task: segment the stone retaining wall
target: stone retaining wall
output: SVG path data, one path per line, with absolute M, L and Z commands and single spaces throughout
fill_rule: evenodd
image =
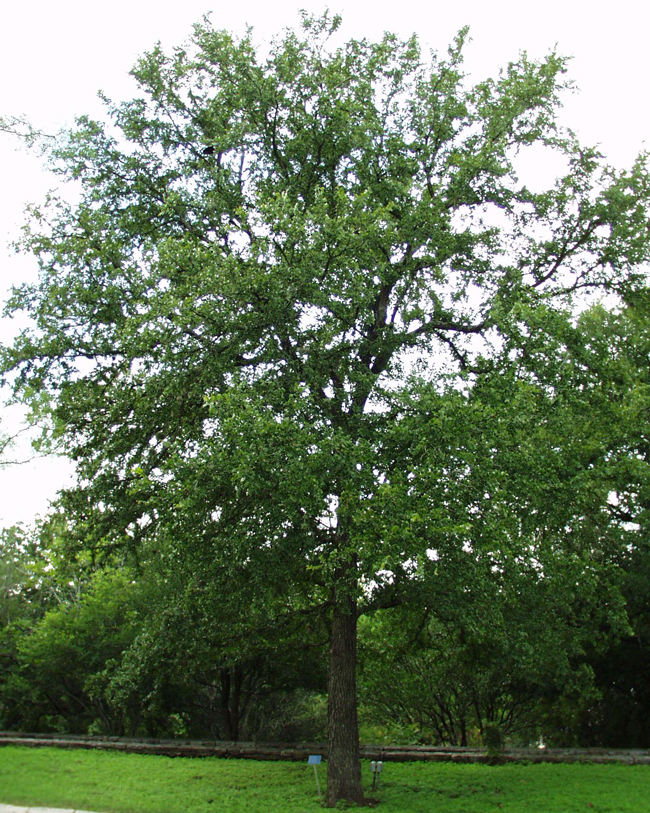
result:
M 20 745 L 34 747 L 48 747 L 114 750 L 130 753 L 156 754 L 170 756 L 241 758 L 264 760 L 305 761 L 309 754 L 320 754 L 327 759 L 327 745 L 322 743 L 265 743 L 218 741 L 200 741 L 59 735 L 0 732 L 0 745 Z M 503 762 L 557 763 L 578 762 L 603 763 L 650 764 L 650 750 L 589 748 L 585 749 L 567 748 L 514 748 L 503 751 Z M 393 746 L 379 746 L 363 745 L 360 750 L 362 759 L 386 761 L 449 761 L 459 763 L 488 762 L 485 749 L 465 747 Z

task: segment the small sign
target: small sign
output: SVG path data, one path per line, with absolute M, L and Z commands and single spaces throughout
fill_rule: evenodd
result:
M 322 798 L 319 780 L 318 776 L 317 767 L 315 767 L 321 763 L 322 755 L 308 755 L 308 764 L 314 766 L 314 772 L 316 780 L 319 798 L 319 800 L 322 804 Z

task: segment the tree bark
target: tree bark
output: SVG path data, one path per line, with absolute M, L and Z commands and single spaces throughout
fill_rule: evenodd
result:
M 226 667 L 221 670 L 220 680 L 221 684 L 220 688 L 221 710 L 226 729 L 226 735 L 229 740 L 235 741 L 239 741 L 239 707 L 241 692 L 242 675 L 241 670 L 238 673 L 238 666 L 233 669 Z
M 328 690 L 328 737 L 329 751 L 326 802 L 329 807 L 334 807 L 341 799 L 361 805 L 365 805 L 361 776 L 357 707 L 356 681 L 357 641 L 357 605 L 349 581 L 343 577 L 344 588 L 342 596 L 340 589 L 336 588 L 333 615 L 329 659 Z

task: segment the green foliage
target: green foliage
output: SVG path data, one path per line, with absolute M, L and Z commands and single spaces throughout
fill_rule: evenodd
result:
M 647 509 L 649 492 L 648 419 L 650 405 L 647 367 L 649 316 L 647 292 L 637 292 L 626 297 L 625 307 L 615 311 L 596 308 L 586 312 L 580 317 L 574 337 L 568 344 L 571 352 L 564 354 L 565 380 L 569 386 L 562 400 L 573 416 L 576 437 L 588 456 L 582 481 L 592 493 L 600 491 L 602 508 L 597 526 L 601 561 L 611 562 L 618 570 L 630 628 L 625 640 L 613 640 L 608 648 L 586 647 L 585 661 L 593 676 L 589 690 L 585 692 L 571 688 L 557 706 L 550 709 L 545 725 L 545 737 L 548 743 L 646 747 L 650 741 L 640 721 L 646 717 L 646 671 L 642 665 L 647 657 L 648 547 Z
M 494 765 L 501 761 L 505 744 L 505 737 L 501 728 L 493 723 L 489 723 L 485 727 L 483 734 L 483 741 L 486 748 L 488 758 Z
M 135 569 L 114 564 L 95 571 L 81 560 L 74 565 L 62 556 L 65 544 L 58 516 L 28 535 L 18 527 L 3 532 L 4 597 L 3 627 L 0 631 L 0 656 L 3 668 L 0 683 L 0 726 L 13 729 L 80 733 L 211 737 L 217 739 L 316 739 L 324 737 L 324 711 L 316 693 L 324 690 L 321 648 L 311 635 L 311 648 L 304 648 L 305 626 L 293 623 L 290 630 L 273 630 L 251 642 L 234 633 L 235 619 L 220 608 L 218 599 L 206 587 L 207 572 L 190 582 L 168 568 L 167 558 L 159 553 Z
M 212 737 L 218 739 L 312 739 L 323 735 L 323 714 L 313 693 L 324 689 L 324 673 L 315 641 L 308 651 L 299 640 L 304 630 L 298 625 L 282 637 L 282 656 L 277 653 L 280 640 L 264 641 L 232 641 L 233 626 L 209 594 L 203 607 L 201 592 L 164 568 L 159 556 L 136 573 L 132 568 L 106 567 L 87 576 L 80 585 L 81 563 L 77 568 L 77 583 L 68 583 L 69 562 L 57 560 L 57 540 L 48 546 L 48 532 L 41 527 L 40 538 L 29 540 L 16 528 L 5 532 L 4 558 L 15 570 L 7 570 L 7 596 L 4 628 L 0 632 L 3 673 L 0 683 L 0 725 L 6 728 L 81 733 Z
M 620 513 L 624 494 L 637 488 L 615 481 L 630 461 L 630 446 L 620 438 L 644 431 L 642 423 L 620 413 L 611 395 L 585 394 L 584 348 L 595 342 L 588 330 L 605 316 L 611 323 L 618 321 L 601 309 L 586 312 L 577 326 L 558 316 L 543 333 L 553 352 L 531 361 L 530 354 L 541 338 L 533 333 L 520 349 L 520 358 L 504 360 L 491 375 L 484 374 L 468 394 L 421 387 L 409 395 L 394 454 L 407 447 L 413 455 L 413 468 L 380 489 L 376 498 L 382 509 L 369 518 L 370 533 L 388 533 L 424 543 L 412 580 L 413 610 L 380 614 L 362 629 L 362 696 L 380 720 L 391 720 L 432 732 L 436 741 L 465 745 L 473 730 L 483 730 L 486 722 L 496 722 L 508 735 L 534 741 L 543 728 L 546 740 L 553 741 L 547 710 L 560 696 L 573 697 L 574 707 L 594 701 L 592 660 L 605 658 L 630 631 L 624 600 L 628 552 L 645 545 L 643 533 L 629 527 L 630 513 Z M 408 516 L 407 526 L 377 527 L 384 516 Z M 625 362 L 630 387 L 647 371 Z M 590 386 L 607 390 L 607 375 L 594 370 Z M 637 454 L 634 476 L 646 480 L 645 466 Z M 635 346 L 623 338 L 619 324 L 616 347 Z M 610 347 L 616 331 L 609 329 L 607 341 Z M 564 368 L 560 379 L 555 366 Z
M 15 526 L 2 530 L 0 540 L 0 623 L 3 628 L 16 618 L 29 613 L 29 600 L 26 592 L 29 581 L 28 571 L 32 563 L 28 560 L 24 546 L 24 536 L 20 527 Z
M 170 730 L 170 721 L 176 716 L 185 736 L 232 740 L 285 740 L 313 739 L 323 736 L 323 714 L 313 693 L 324 691 L 325 681 L 321 648 L 315 644 L 308 650 L 300 639 L 302 630 L 299 626 L 281 637 L 251 638 L 232 637 L 231 616 L 211 604 L 199 612 L 193 601 L 179 602 L 170 590 L 154 599 L 156 610 L 145 616 L 139 637 L 125 653 L 108 689 L 108 694 L 117 705 L 137 709 L 140 729 L 154 737 Z
M 124 734 L 124 709 L 106 703 L 105 687 L 124 649 L 133 641 L 138 630 L 138 598 L 135 587 L 125 573 L 98 573 L 87 592 L 76 602 L 63 604 L 47 613 L 29 628 L 16 644 L 15 662 L 2 687 L 2 722 L 4 727 L 35 731 L 56 731 L 86 734 L 95 720 L 100 726 L 96 733 Z
M 646 174 L 642 160 L 629 173 L 600 168 L 595 152 L 581 149 L 554 121 L 566 65 L 557 55 L 511 64 L 499 79 L 465 89 L 461 72 L 463 32 L 444 58 L 425 65 L 415 39 L 400 43 L 392 34 L 375 44 L 354 41 L 328 52 L 327 25 L 305 18 L 305 34 L 290 33 L 276 42 L 267 61 L 258 60 L 249 36 L 239 40 L 200 23 L 190 44 L 167 57 L 159 48 L 144 56 L 133 71 L 143 96 L 107 110 L 110 124 L 80 119 L 77 128 L 50 150 L 55 171 L 81 183 L 82 199 L 74 207 L 54 199 L 33 214 L 22 245 L 40 259 L 40 286 L 16 290 L 8 309 L 25 309 L 38 321 L 5 354 L 5 368 L 16 370 L 16 392 L 28 401 L 50 391 L 54 424 L 78 465 L 80 484 L 62 499 L 84 545 L 133 544 L 162 537 L 218 562 L 229 575 L 243 568 L 252 593 L 271 576 L 287 585 L 330 583 L 349 544 L 357 553 L 361 578 L 373 578 L 383 566 L 400 573 L 413 553 L 385 532 L 368 539 L 357 532 L 381 484 L 392 484 L 410 461 L 392 459 L 386 449 L 405 409 L 393 396 L 408 354 L 470 365 L 478 337 L 517 347 L 526 331 L 557 320 L 577 287 L 632 285 L 637 264 L 645 259 Z M 517 184 L 512 163 L 518 151 L 535 141 L 567 156 L 571 171 L 552 189 L 537 195 Z M 337 500 L 350 542 L 319 526 Z M 487 213 L 499 213 L 499 225 L 485 225 Z

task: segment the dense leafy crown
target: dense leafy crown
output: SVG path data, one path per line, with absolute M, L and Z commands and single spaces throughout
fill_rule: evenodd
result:
M 350 41 L 334 48 L 338 19 L 304 17 L 302 33 L 289 32 L 261 58 L 248 35 L 238 40 L 201 22 L 188 46 L 166 56 L 158 46 L 132 70 L 142 96 L 109 109 L 106 124 L 85 118 L 49 152 L 57 173 L 78 183 L 79 199 L 71 204 L 54 197 L 33 212 L 23 243 L 40 261 L 40 284 L 15 291 L 8 310 L 26 309 L 37 321 L 5 354 L 5 369 L 16 373 L 16 391 L 42 410 L 44 393 L 51 395 L 54 434 L 78 463 L 80 483 L 63 498 L 82 535 L 94 543 L 167 538 L 173 551 L 194 549 L 232 573 L 282 573 L 283 584 L 309 578 L 323 585 L 353 550 L 361 577 L 378 579 L 382 568 L 398 573 L 431 542 L 387 532 L 378 499 L 371 519 L 369 498 L 408 477 L 412 444 L 399 442 L 399 419 L 418 402 L 417 390 L 455 371 L 471 383 L 473 376 L 551 325 L 576 291 L 635 285 L 638 264 L 646 260 L 648 179 L 643 159 L 627 174 L 601 168 L 598 155 L 555 124 L 566 61 L 553 53 L 538 63 L 523 56 L 495 78 L 467 88 L 462 73 L 463 30 L 444 58 L 423 59 L 417 40 Z M 556 151 L 566 160 L 567 172 L 550 190 L 534 193 L 516 179 L 517 153 L 536 143 Z M 410 408 L 401 395 L 411 389 Z

